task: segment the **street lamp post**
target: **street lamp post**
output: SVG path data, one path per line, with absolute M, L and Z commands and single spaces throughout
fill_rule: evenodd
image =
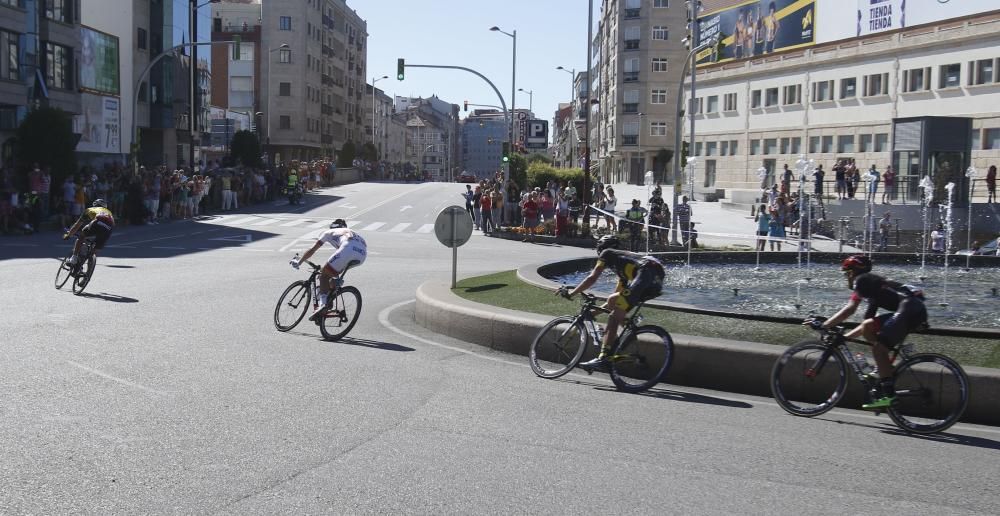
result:
M 290 48 L 287 43 L 281 43 L 278 47 L 269 49 L 268 54 L 267 79 L 267 88 L 266 129 L 266 144 L 268 151 L 268 160 L 273 167 L 274 162 L 274 154 L 271 145 L 271 101 L 273 97 L 271 78 L 271 53 L 281 50 Z
M 570 118 L 570 131 L 569 142 L 570 168 L 573 168 L 577 160 L 575 149 L 577 137 L 575 124 L 576 112 L 574 105 L 576 94 L 575 82 L 576 74 L 575 68 L 571 70 L 561 66 L 557 66 L 556 69 L 567 73 L 571 75 Z
M 516 60 L 517 38 L 517 33 L 516 29 L 509 33 L 502 30 L 498 26 L 494 26 L 489 29 L 492 31 L 499 32 L 512 38 L 513 42 L 512 57 L 512 73 L 510 117 L 510 144 L 513 149 L 515 133 L 515 119 L 514 115 L 515 111 L 516 77 Z
M 526 93 L 529 95 L 529 112 L 533 112 L 533 91 L 524 89 L 525 88 L 518 88 L 518 91 Z

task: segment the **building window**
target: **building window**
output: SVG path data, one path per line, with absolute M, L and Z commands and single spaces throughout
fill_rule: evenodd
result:
M 19 70 L 19 38 L 18 34 L 11 32 L 0 31 L 0 45 L 2 45 L 0 57 L 0 76 L 6 79 L 18 81 L 20 77 Z
M 66 47 L 51 43 L 46 43 L 46 61 L 45 65 L 46 73 L 46 80 L 49 88 L 68 89 L 72 87 L 70 68 L 70 63 L 72 56 L 72 52 Z
M 252 78 L 248 76 L 234 76 L 230 78 L 230 86 L 229 105 L 233 107 L 253 106 L 253 91 Z
M 254 61 L 254 53 L 255 47 L 254 43 L 241 43 L 239 53 L 239 61 Z
M 625 59 L 624 67 L 625 65 L 624 73 L 623 82 L 634 82 L 639 80 L 639 58 L 631 58 L 626 60 Z
M 694 155 L 697 156 L 701 156 L 702 154 L 703 143 L 698 141 L 695 145 L 695 151 Z
M 761 150 L 761 144 L 760 140 L 755 139 L 750 141 L 750 155 L 759 155 Z
M 732 112 L 737 110 L 737 93 L 729 93 L 724 95 L 724 111 L 728 112 Z
M 768 138 L 763 140 L 763 154 L 767 155 L 772 154 L 776 154 L 778 150 L 777 139 L 772 138 Z
M 281 115 L 279 118 L 279 129 L 291 129 L 291 117 L 287 115 Z
M 666 130 L 667 126 L 666 122 L 662 121 L 651 121 L 650 124 L 650 136 L 666 136 Z
M 903 71 L 903 92 L 913 92 L 930 90 L 930 81 L 931 69 L 928 67 L 908 70 Z
M 638 18 L 640 15 L 641 0 L 626 0 L 625 5 L 624 18 L 629 19 Z
M 820 81 L 812 84 L 812 101 L 815 102 L 833 101 L 833 83 L 832 79 L 827 81 Z
M 733 156 L 737 154 L 738 146 L 738 142 L 735 140 L 731 140 L 730 143 L 730 153 L 729 155 Z
M 639 121 L 630 121 L 623 124 L 623 138 L 622 145 L 638 145 L 639 125 Z
M 980 129 L 973 129 L 972 133 L 971 144 L 971 150 L 981 150 L 982 145 L 982 141 L 981 137 L 982 135 Z
M 668 40 L 668 28 L 665 26 L 653 26 L 652 31 L 652 40 Z
M 790 142 L 790 138 L 780 138 L 780 154 L 789 154 Z
M 667 93 L 666 90 L 654 89 L 651 92 L 651 104 L 665 104 L 666 102 Z
M 848 99 L 856 97 L 856 77 L 850 77 L 841 79 L 840 84 L 840 99 Z
M 639 90 L 627 90 L 624 92 L 623 113 L 638 113 L 639 101 Z
M 720 155 L 723 156 L 727 156 L 729 151 L 729 141 L 721 141 L 720 144 Z
M 290 16 L 280 16 L 279 19 L 279 30 L 288 31 L 292 31 L 292 21 Z
M 941 65 L 939 69 L 939 89 L 949 88 L 958 87 L 960 84 L 961 66 L 959 62 L 954 64 Z
M 888 73 L 884 73 L 880 74 L 875 74 L 864 76 L 863 92 L 865 97 L 871 97 L 889 94 L 888 93 Z
M 888 152 L 888 133 L 880 133 L 875 135 L 875 152 Z
M 993 83 L 998 81 L 996 70 L 997 63 L 994 59 L 977 60 L 971 64 L 970 71 L 970 85 L 980 85 Z
M 822 144 L 821 153 L 833 153 L 833 136 L 822 136 Z
M 718 113 L 718 98 L 717 94 L 712 96 L 708 96 L 706 102 L 706 113 Z
M 809 138 L 809 154 L 815 154 L 819 153 L 820 149 L 820 136 L 813 136 Z
M 772 88 L 765 89 L 765 107 L 769 107 L 778 105 L 779 99 L 779 91 L 777 87 Z
M 669 6 L 669 0 L 654 0 L 653 7 L 656 8 L 668 8 Z
M 783 105 L 794 105 L 801 104 L 801 84 L 792 85 L 783 87 L 783 99 L 782 101 Z
M 655 57 L 651 59 L 651 71 L 653 72 L 662 73 L 667 72 L 668 61 L 667 58 L 661 58 Z
M 864 153 L 873 152 L 873 139 L 871 134 L 862 134 L 859 138 L 859 148 L 860 152 Z
M 850 153 L 854 153 L 854 143 L 855 139 L 853 135 L 842 135 L 837 137 L 837 152 L 843 154 Z
M 143 28 L 137 28 L 137 48 L 143 50 L 147 50 L 147 31 Z
M 65 23 L 71 23 L 72 19 L 70 11 L 71 0 L 46 0 L 45 5 L 45 12 L 46 18 Z
M 698 97 L 694 99 L 689 99 L 690 106 L 692 114 L 701 114 L 704 112 L 703 108 L 704 102 L 704 98 Z
M 279 49 L 279 63 L 292 63 L 292 55 L 290 49 Z
M 704 187 L 710 187 L 714 186 L 716 179 L 716 160 L 705 160 L 705 168 Z
M 789 154 L 796 155 L 800 153 L 801 145 L 801 137 L 795 137 L 791 139 L 791 148 Z
M 634 27 L 626 27 L 623 32 L 625 48 L 625 50 L 635 50 L 639 49 L 640 35 L 640 28 L 636 26 Z
M 762 104 L 762 94 L 761 90 L 753 90 L 751 93 L 751 108 L 760 108 Z
M 288 82 L 279 82 L 279 96 L 291 96 L 291 84 Z
M 717 155 L 718 145 L 716 141 L 705 142 L 705 156 L 713 156 Z
M 984 150 L 993 150 L 1000 149 L 1000 129 L 993 128 L 991 129 L 984 129 L 983 134 L 983 139 L 982 141 Z

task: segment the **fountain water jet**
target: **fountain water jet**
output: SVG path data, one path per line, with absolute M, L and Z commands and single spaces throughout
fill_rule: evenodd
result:
M 930 205 L 933 199 L 933 184 L 929 176 L 925 175 L 917 185 L 922 191 L 923 200 L 922 209 L 922 216 L 923 228 L 921 244 L 922 245 L 920 254 L 921 258 L 921 266 L 918 273 L 921 282 L 925 281 L 927 277 L 925 267 L 926 254 L 928 245 L 927 239 L 928 237 L 928 214 Z

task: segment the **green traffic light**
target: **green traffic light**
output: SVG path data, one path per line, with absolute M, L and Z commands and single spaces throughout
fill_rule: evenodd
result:
M 402 57 L 397 60 L 397 79 L 400 81 L 404 80 L 405 61 Z

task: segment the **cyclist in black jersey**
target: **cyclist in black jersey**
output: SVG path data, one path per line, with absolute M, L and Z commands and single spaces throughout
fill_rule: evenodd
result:
M 92 237 L 95 243 L 93 251 L 94 257 L 103 248 L 113 232 L 115 225 L 113 214 L 107 207 L 106 201 L 102 199 L 97 199 L 92 202 L 92 207 L 85 210 L 76 222 L 63 236 L 64 241 L 80 231 L 86 237 Z M 77 263 L 82 241 L 78 239 L 74 246 L 73 253 L 68 262 L 73 265 Z
M 585 291 L 596 282 L 605 268 L 610 267 L 618 277 L 616 291 L 608 297 L 605 307 L 612 308 L 598 358 L 579 364 L 584 367 L 595 368 L 606 366 L 608 362 L 606 357 L 617 336 L 618 328 L 624 320 L 628 310 L 640 302 L 656 297 L 661 294 L 664 275 L 664 266 L 653 256 L 643 256 L 620 250 L 621 242 L 616 236 L 607 235 L 599 239 L 596 248 L 599 257 L 591 273 L 573 290 L 567 292 L 567 287 L 563 287 L 556 293 L 569 298 L 578 293 Z
M 926 325 L 927 315 L 923 293 L 919 289 L 893 281 L 872 273 L 872 262 L 866 255 L 854 255 L 844 260 L 841 267 L 847 278 L 849 288 L 853 291 L 849 301 L 842 309 L 825 321 L 811 320 L 805 324 L 818 328 L 826 328 L 834 326 L 850 317 L 864 299 L 868 301 L 863 322 L 844 336 L 851 337 L 861 336 L 871 344 L 880 380 L 883 397 L 861 407 L 870 410 L 881 410 L 890 405 L 895 398 L 893 382 L 893 368 L 889 355 L 890 351 L 902 342 L 909 333 Z M 892 312 L 876 315 L 880 308 Z

